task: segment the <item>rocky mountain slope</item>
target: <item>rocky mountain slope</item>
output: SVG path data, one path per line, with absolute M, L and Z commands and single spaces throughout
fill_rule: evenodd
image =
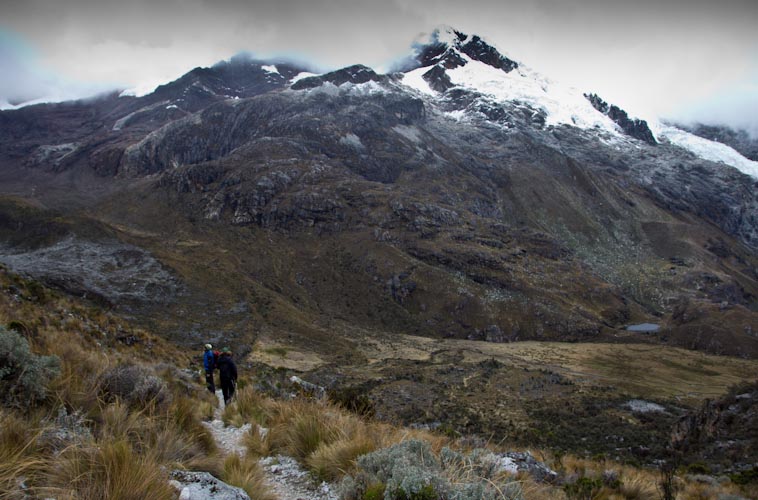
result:
M 599 97 L 557 84 L 498 52 L 479 37 L 440 28 L 396 72 L 384 75 L 359 65 L 316 76 L 295 64 L 239 58 L 208 68 L 199 68 L 143 97 L 111 95 L 87 101 L 34 106 L 0 113 L 0 188 L 7 197 L 0 214 L 0 262 L 79 294 L 92 294 L 179 341 L 195 344 L 201 338 L 232 339 L 245 351 L 258 338 L 307 347 L 336 362 L 352 359 L 356 331 L 382 336 L 401 333 L 500 342 L 523 340 L 617 340 L 665 343 L 746 357 L 758 356 L 758 180 L 749 174 L 753 162 L 743 157 L 736 166 L 702 158 L 672 139 Z M 662 326 L 656 334 L 629 334 L 626 325 L 648 321 Z

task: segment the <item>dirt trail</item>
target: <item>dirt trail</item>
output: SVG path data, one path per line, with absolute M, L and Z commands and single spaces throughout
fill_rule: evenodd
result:
M 280 500 L 337 500 L 337 495 L 328 483 L 318 484 L 293 458 L 279 455 L 260 459 L 260 464 L 265 473 L 267 482 Z M 251 424 L 246 424 L 241 427 L 226 426 L 221 418 L 224 406 L 222 392 L 217 390 L 216 395 L 219 400 L 212 422 L 203 422 L 214 437 L 223 454 L 236 453 L 244 456 L 246 450 L 242 444 L 242 437 L 251 429 Z

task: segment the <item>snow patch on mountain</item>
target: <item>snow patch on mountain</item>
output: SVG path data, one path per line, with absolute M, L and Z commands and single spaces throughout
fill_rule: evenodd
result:
M 409 140 L 416 144 L 421 144 L 420 132 L 418 128 L 414 126 L 396 125 L 392 130 Z
M 422 94 L 432 96 L 437 96 L 437 92 L 435 92 L 423 78 L 423 74 L 430 70 L 428 67 L 421 67 L 403 74 L 402 83 L 407 86 L 417 91 Z
M 466 117 L 466 111 L 464 110 L 454 110 L 456 111 L 446 112 L 445 115 L 447 116 L 458 122 L 459 122 L 463 121 Z
M 280 74 L 280 73 L 275 65 L 265 65 L 261 66 L 261 69 L 269 73 L 273 73 Z
M 353 148 L 360 151 L 364 151 L 365 147 L 358 136 L 352 133 L 350 133 L 340 138 L 339 142 L 343 145 Z
M 579 90 L 550 80 L 522 65 L 514 71 L 508 73 L 462 55 L 467 60 L 467 64 L 458 68 L 447 70 L 448 75 L 454 84 L 475 90 L 491 97 L 498 101 L 519 101 L 546 112 L 547 116 L 546 125 L 568 124 L 586 129 L 599 128 L 612 132 L 618 132 L 618 126 L 609 118 L 595 110 Z
M 585 129 L 598 129 L 618 135 L 622 134 L 618 126 L 607 116 L 597 111 L 579 90 L 551 80 L 522 65 L 515 70 L 508 73 L 461 54 L 466 64 L 457 68 L 445 70 L 452 83 L 461 88 L 475 91 L 498 102 L 519 102 L 543 111 L 547 114 L 546 126 L 565 124 Z M 424 95 L 439 96 L 440 94 L 431 88 L 423 76 L 431 68 L 423 67 L 405 73 L 402 80 L 403 84 Z
M 758 162 L 750 160 L 745 157 L 731 147 L 724 144 L 706 139 L 687 132 L 675 127 L 659 124 L 655 131 L 656 137 L 668 139 L 671 143 L 688 150 L 699 157 L 710 161 L 719 162 L 732 166 L 744 173 L 753 177 L 758 178 Z
M 157 88 L 159 86 L 166 82 L 152 82 L 142 83 L 137 86 L 127 89 L 123 90 L 119 95 L 119 97 L 142 97 L 150 94 L 154 92 Z
M 345 95 L 364 96 L 374 95 L 387 92 L 387 89 L 380 84 L 374 81 L 370 81 L 356 84 L 357 83 L 347 82 L 337 85 L 331 82 L 327 81 L 318 86 L 304 90 L 305 92 L 313 94 L 325 94 L 333 96 Z
M 338 88 L 346 90 L 352 94 L 371 95 L 379 93 L 384 93 L 388 91 L 380 84 L 374 81 L 368 81 L 368 82 L 356 84 L 348 82 L 342 84 Z
M 289 82 L 290 86 L 291 85 L 303 79 L 311 77 L 318 76 L 316 73 L 306 72 L 300 72 L 292 78 Z

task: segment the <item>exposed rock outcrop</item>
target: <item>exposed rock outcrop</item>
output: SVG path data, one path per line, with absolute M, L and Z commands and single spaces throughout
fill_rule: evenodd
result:
M 362 65 L 354 65 L 336 71 L 317 76 L 308 77 L 297 81 L 290 87 L 294 90 L 303 90 L 318 87 L 328 82 L 338 87 L 346 83 L 357 84 L 362 84 L 370 81 L 379 82 L 385 82 L 389 79 L 385 76 L 381 76 L 371 69 Z
M 585 94 L 585 97 L 588 99 L 595 109 L 605 114 L 621 127 L 622 130 L 628 135 L 652 145 L 658 144 L 646 121 L 634 118 L 629 118 L 628 113 L 615 105 L 610 105 L 596 94 Z
M 672 443 L 675 448 L 686 451 L 690 457 L 700 457 L 707 462 L 722 467 L 717 472 L 732 472 L 750 469 L 758 465 L 758 382 L 736 386 L 725 396 L 716 400 L 708 401 L 698 410 L 691 413 L 678 422 L 672 433 Z
M 182 289 L 182 285 L 172 272 L 147 252 L 137 247 L 113 241 L 97 243 L 69 237 L 50 246 L 28 251 L 0 247 L 0 261 L 18 272 L 26 274 L 72 294 L 101 301 L 107 304 L 165 303 L 173 300 Z
M 243 489 L 231 486 L 219 480 L 207 472 L 193 472 L 176 470 L 171 473 L 172 483 L 179 492 L 179 500 L 250 500 L 249 496 Z

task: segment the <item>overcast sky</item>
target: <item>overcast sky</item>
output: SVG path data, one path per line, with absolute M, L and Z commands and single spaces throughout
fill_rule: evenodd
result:
M 304 59 L 328 69 L 361 62 L 382 71 L 408 52 L 412 40 L 442 23 L 469 34 L 477 33 L 510 57 L 552 77 L 595 93 L 641 117 L 652 118 L 657 116 L 725 123 L 758 129 L 758 0 L 382 0 L 19 0 L 0 3 L 0 102 L 45 96 L 72 98 L 110 87 L 150 87 L 176 78 L 196 66 L 207 66 L 245 50 L 259 56 L 285 55 Z

